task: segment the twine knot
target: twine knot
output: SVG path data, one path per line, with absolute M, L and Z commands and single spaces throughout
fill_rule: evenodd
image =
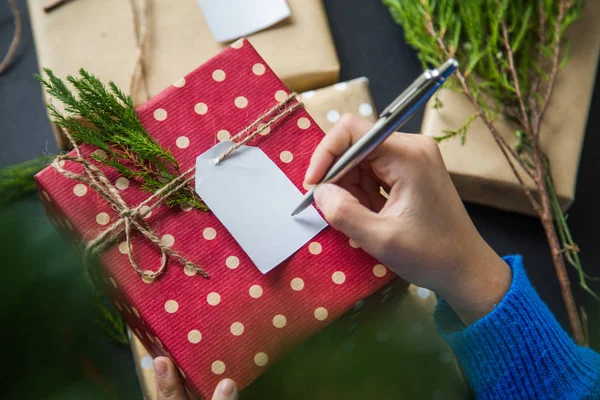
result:
M 123 199 L 118 189 L 111 183 L 102 170 L 85 158 L 76 142 L 68 131 L 64 130 L 65 135 L 70 142 L 76 155 L 75 157 L 67 154 L 56 157 L 52 164 L 53 168 L 66 177 L 86 184 L 104 198 L 109 205 L 115 210 L 119 218 L 106 229 L 86 244 L 83 255 L 84 266 L 90 267 L 92 258 L 116 244 L 124 232 L 126 249 L 131 266 L 141 277 L 152 281 L 163 272 L 167 264 L 168 255 L 174 258 L 187 270 L 192 269 L 205 278 L 209 278 L 208 274 L 199 266 L 185 258 L 165 244 L 144 218 L 148 215 L 171 195 L 190 183 L 194 178 L 195 166 L 182 173 L 135 207 L 131 207 Z M 285 99 L 277 104 L 257 118 L 254 122 L 234 136 L 231 140 L 242 139 L 218 157 L 218 161 L 221 161 L 238 148 L 269 128 L 278 121 L 303 106 L 299 101 L 289 104 L 297 97 L 297 93 L 292 93 Z M 160 250 L 161 258 L 159 268 L 154 271 L 140 268 L 133 255 L 132 240 L 132 231 L 137 231 L 140 235 L 154 244 Z M 62 161 L 70 161 L 80 164 L 83 168 L 83 174 L 76 173 L 65 169 Z

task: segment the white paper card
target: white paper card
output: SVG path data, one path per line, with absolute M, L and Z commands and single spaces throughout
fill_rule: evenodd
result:
M 200 6 L 210 29 L 214 37 L 217 42 L 223 42 L 237 39 L 242 37 L 264 29 L 290 16 L 290 10 L 285 0 L 197 0 Z
M 292 218 L 291 213 L 300 202 L 303 195 L 277 166 L 260 148 L 243 145 L 215 166 L 215 159 L 234 144 L 230 142 L 221 142 L 196 158 L 196 170 L 195 185 L 197 193 L 234 238 L 262 273 L 266 273 L 288 258 L 328 225 L 312 206 Z

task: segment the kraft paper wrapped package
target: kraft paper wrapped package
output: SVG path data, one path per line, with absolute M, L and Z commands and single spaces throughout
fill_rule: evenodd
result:
M 455 360 L 437 333 L 433 320 L 433 311 L 437 300 L 435 295 L 426 289 L 395 280 L 376 293 L 357 302 L 347 312 L 328 328 L 304 343 L 246 389 L 242 398 L 263 399 L 267 393 L 269 398 L 302 399 L 333 399 L 392 398 L 404 395 L 413 398 L 463 399 L 464 390 Z M 366 77 L 302 94 L 301 98 L 314 121 L 326 132 L 343 113 L 351 113 L 372 121 L 376 118 Z M 133 330 L 130 330 L 131 347 L 143 394 L 147 400 L 157 399 L 151 356 Z
M 59 76 L 75 74 L 80 67 L 93 72 L 103 81 L 113 80 L 120 88 L 128 89 L 136 57 L 136 39 L 133 22 L 134 16 L 128 1 L 118 0 L 77 0 L 68 3 L 50 13 L 44 13 L 40 1 L 28 0 L 40 68 L 50 68 Z M 294 91 L 302 91 L 325 86 L 337 82 L 339 74 L 339 64 L 323 6 L 321 0 L 287 0 L 291 13 L 290 17 L 274 26 L 252 35 L 248 38 L 287 86 Z M 196 0 L 149 0 L 148 41 L 146 48 L 148 83 L 150 95 L 155 95 L 174 81 L 210 58 L 227 46 L 214 40 Z M 59 148 L 65 149 L 68 143 L 55 126 L 55 134 Z M 142 0 L 133 0 L 137 7 L 137 18 L 141 10 Z
M 377 113 L 374 107 L 369 88 L 369 82 L 367 78 L 362 77 L 346 82 L 341 82 L 328 87 L 303 93 L 301 97 L 307 111 L 324 132 L 328 132 L 343 114 L 350 113 L 372 122 L 377 121 Z
M 541 127 L 541 145 L 551 161 L 556 191 L 563 210 L 569 209 L 574 200 L 579 161 L 585 133 L 586 122 L 595 80 L 598 55 L 600 48 L 600 2 L 589 1 L 581 19 L 570 26 L 566 36 L 570 39 L 570 59 L 565 68 L 559 72 L 552 97 Z M 458 138 L 443 141 L 440 146 L 445 163 L 463 200 L 490 206 L 505 210 L 534 215 L 533 210 L 522 189 L 486 126 L 479 118 L 472 123 L 467 135 L 466 144 L 462 146 Z M 467 118 L 474 114 L 474 109 L 468 99 L 462 94 L 442 89 L 440 93 L 440 99 L 444 105 L 440 110 L 433 109 L 433 101 L 428 104 L 422 124 L 422 134 L 439 137 L 444 129 L 456 129 L 462 126 Z M 502 136 L 511 144 L 517 142 L 513 134 L 518 128 L 504 117 L 499 117 L 495 124 Z M 521 173 L 533 191 L 535 184 L 526 174 Z

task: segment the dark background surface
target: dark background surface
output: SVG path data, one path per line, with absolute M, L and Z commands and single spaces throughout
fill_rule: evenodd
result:
M 413 50 L 404 41 L 401 28 L 393 22 L 384 6 L 378 1 L 344 0 L 324 0 L 342 68 L 341 81 L 361 76 L 370 78 L 372 92 L 377 108 L 381 110 L 420 73 L 420 65 Z M 0 78 L 0 167 L 28 160 L 45 153 L 57 153 L 56 146 L 42 101 L 41 89 L 32 76 L 38 69 L 25 1 L 19 1 L 23 14 L 24 34 L 13 64 Z M 524 255 L 527 270 L 534 285 L 564 327 L 568 328 L 566 314 L 543 231 L 537 219 L 480 206 L 467 204 L 467 208 L 476 225 L 485 238 L 499 254 L 519 253 Z M 597 112 L 600 102 L 600 90 L 596 85 L 589 116 L 577 187 L 576 202 L 569 212 L 569 223 L 576 241 L 582 250 L 580 254 L 584 266 L 590 275 L 600 275 L 600 247 L 597 242 L 600 235 L 600 192 L 598 185 L 600 162 L 597 152 L 600 148 L 600 117 Z M 600 306 L 578 288 L 576 275 L 570 271 L 577 303 L 584 306 L 590 318 L 590 330 L 593 348 L 600 349 Z M 12 38 L 13 30 L 12 17 L 5 1 L 0 3 L 0 54 L 4 54 Z M 419 132 L 421 114 L 404 126 L 406 132 Z M 39 205 L 29 205 L 31 212 L 39 214 L 40 225 L 44 224 Z M 592 288 L 600 291 L 600 286 L 597 282 Z

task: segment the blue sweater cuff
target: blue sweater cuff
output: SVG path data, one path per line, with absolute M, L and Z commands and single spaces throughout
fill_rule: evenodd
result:
M 524 270 L 521 256 L 508 256 L 503 258 L 513 270 L 513 280 L 510 288 L 502 301 L 487 315 L 468 327 L 464 326 L 449 305 L 442 298 L 436 307 L 435 316 L 439 331 L 454 352 L 477 399 L 559 399 L 583 399 L 600 398 L 600 355 L 587 348 L 577 346 L 561 327 L 546 305 L 542 301 L 529 281 Z

